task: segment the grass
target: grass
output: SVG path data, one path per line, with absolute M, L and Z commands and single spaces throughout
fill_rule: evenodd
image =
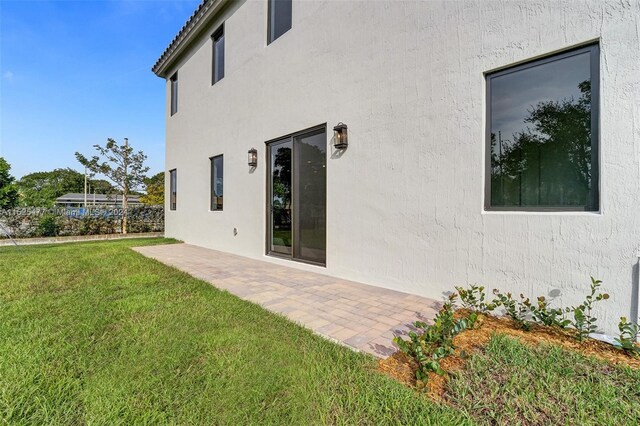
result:
M 533 348 L 496 335 L 484 351 L 470 358 L 468 366 L 448 383 L 449 405 L 440 405 L 376 372 L 376 360 L 325 340 L 279 316 L 129 250 L 131 246 L 168 243 L 160 238 L 0 249 L 0 424 L 92 424 L 96 425 L 143 424 L 413 424 L 417 425 L 512 424 L 637 424 L 640 417 L 640 373 L 611 366 L 553 348 Z
M 0 249 L 0 422 L 12 424 L 237 424 L 471 424 L 470 416 L 453 409 L 435 405 L 401 385 L 375 372 L 375 360 L 327 341 L 290 322 L 187 275 L 130 251 L 130 246 L 164 243 L 168 241 L 148 239 Z
M 614 367 L 604 362 L 582 356 L 576 353 L 563 350 L 559 347 L 542 345 L 534 348 L 524 345 L 512 338 L 496 334 L 482 352 L 475 355 L 469 360 L 466 368 L 448 383 L 449 403 L 464 412 L 473 413 L 475 419 L 481 424 L 510 425 L 529 424 L 552 425 L 572 424 L 587 425 L 640 425 L 640 371 L 627 368 Z

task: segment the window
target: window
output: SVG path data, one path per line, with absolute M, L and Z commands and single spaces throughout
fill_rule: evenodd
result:
M 267 254 L 323 265 L 326 263 L 326 148 L 327 144 L 326 127 L 325 125 L 293 134 L 268 143 L 268 191 L 269 207 L 267 211 L 268 228 L 267 233 Z
M 176 71 L 170 79 L 171 85 L 171 115 L 173 115 L 177 112 L 178 108 L 178 74 Z
M 176 210 L 177 200 L 177 171 L 178 170 L 174 169 L 169 172 L 170 174 L 170 210 Z
M 571 211 L 576 210 L 597 211 L 599 207 L 598 149 L 599 47 L 595 44 L 537 60 L 487 75 L 487 162 L 485 208 L 489 210 L 532 210 Z
M 223 210 L 223 155 L 219 155 L 210 158 L 211 164 L 211 190 L 210 209 L 213 211 Z
M 274 41 L 289 30 L 292 28 L 292 0 L 268 0 L 268 45 Z
M 224 77 L 224 46 L 225 42 L 224 37 L 224 24 L 212 35 L 213 44 L 213 48 L 212 79 L 212 85 L 219 81 Z

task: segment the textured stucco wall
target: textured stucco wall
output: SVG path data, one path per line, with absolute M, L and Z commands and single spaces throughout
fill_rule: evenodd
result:
M 167 169 L 178 168 L 178 209 L 166 214 L 166 234 L 190 243 L 436 298 L 454 285 L 475 282 L 533 296 L 560 290 L 559 304 L 576 304 L 588 289 L 590 274 L 601 279 L 612 297 L 598 312 L 608 332 L 613 330 L 618 317 L 635 309 L 632 299 L 636 259 L 640 244 L 640 5 L 639 1 L 450 1 L 446 2 L 394 1 L 294 1 L 293 29 L 267 47 L 266 42 L 266 1 L 245 1 L 231 6 L 173 67 L 179 70 L 179 112 L 171 118 L 167 102 Z M 485 94 L 484 72 L 597 39 L 601 49 L 601 102 L 600 133 L 601 211 L 597 213 L 522 213 L 484 212 Z M 343 156 L 328 158 L 327 267 L 321 268 L 265 257 L 266 140 L 326 122 L 329 129 L 341 120 L 349 126 L 350 146 Z M 224 153 L 224 212 L 209 212 L 209 157 Z M 226 66 L 224 79 L 211 87 L 211 43 L 209 36 L 225 20 Z M 245 160 L 250 147 L 259 149 L 259 166 L 252 174 Z

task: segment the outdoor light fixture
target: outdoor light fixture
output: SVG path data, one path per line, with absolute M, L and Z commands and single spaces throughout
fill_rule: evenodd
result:
M 249 166 L 254 168 L 257 167 L 257 151 L 255 148 L 251 148 L 248 152 L 248 164 Z
M 348 145 L 347 125 L 341 122 L 340 122 L 333 128 L 334 132 L 334 147 L 339 150 L 346 149 Z

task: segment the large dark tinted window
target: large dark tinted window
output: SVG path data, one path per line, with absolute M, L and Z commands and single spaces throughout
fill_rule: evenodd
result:
M 170 171 L 170 210 L 176 210 L 177 200 L 177 171 L 178 170 L 174 169 Z
M 220 80 L 224 77 L 224 63 L 225 47 L 224 30 L 224 26 L 222 26 L 212 35 L 213 45 L 213 53 L 212 76 L 212 84 L 214 84 Z
M 530 210 L 598 210 L 598 61 L 599 52 L 597 44 L 545 58 L 487 75 L 488 112 L 487 116 L 488 172 L 486 203 L 487 209 Z
M 210 210 L 223 210 L 223 155 L 219 155 L 211 158 L 211 191 Z
M 269 16 L 268 27 L 268 43 L 272 42 L 288 31 L 292 26 L 292 0 L 268 0 L 268 12 Z
M 177 72 L 170 78 L 171 86 L 171 115 L 173 115 L 177 112 L 178 108 L 178 74 Z

